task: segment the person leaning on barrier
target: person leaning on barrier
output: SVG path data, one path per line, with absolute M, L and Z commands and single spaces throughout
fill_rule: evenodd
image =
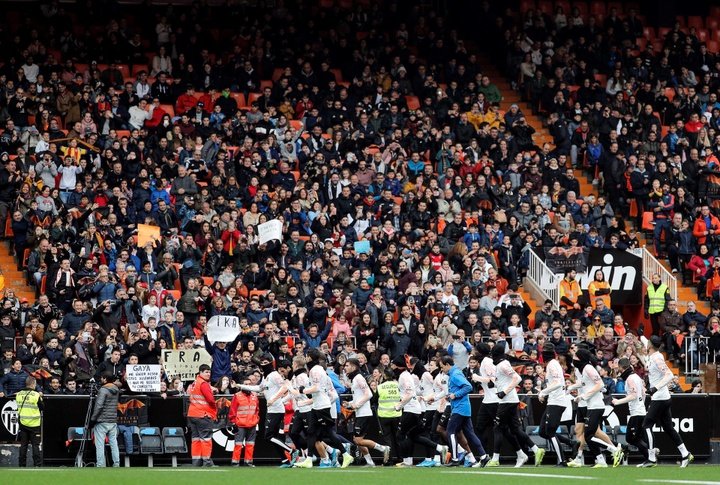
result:
M 42 460 L 40 451 L 42 414 L 43 408 L 43 395 L 35 390 L 36 386 L 36 379 L 30 376 L 26 378 L 25 388 L 17 393 L 15 397 L 18 407 L 20 447 L 19 467 L 26 467 L 27 453 L 28 444 L 32 443 L 33 465 L 37 467 L 41 466 Z
M 90 421 L 93 423 L 94 440 L 96 451 L 96 467 L 100 468 L 105 466 L 105 438 L 107 436 L 110 447 L 113 467 L 119 467 L 120 465 L 118 442 L 117 412 L 120 390 L 116 383 L 116 378 L 111 372 L 107 372 L 101 376 L 101 385 L 96 398 L 94 408 Z

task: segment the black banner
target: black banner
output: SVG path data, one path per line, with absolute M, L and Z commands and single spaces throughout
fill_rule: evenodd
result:
M 643 270 L 642 258 L 628 251 L 615 249 L 604 249 L 592 248 L 589 252 L 587 258 L 587 272 L 583 274 L 578 274 L 577 278 L 583 291 L 587 291 L 589 283 L 594 279 L 595 272 L 599 270 L 603 272 L 605 281 L 609 283 L 612 290 L 611 296 L 612 306 L 629 304 L 634 305 L 642 304 L 642 274 Z
M 674 424 L 690 451 L 701 461 L 710 455 L 709 439 L 720 436 L 720 394 L 707 395 L 673 395 Z M 47 466 L 72 465 L 77 449 L 77 443 L 67 443 L 68 438 L 67 431 L 69 427 L 82 426 L 88 404 L 88 397 L 46 396 L 43 420 L 43 435 L 44 461 Z M 127 409 L 140 410 L 138 421 L 139 425 L 146 416 L 149 425 L 157 427 L 186 427 L 183 398 L 167 398 L 130 396 L 124 403 Z M 229 464 L 233 443 L 233 435 L 221 423 L 213 436 L 213 458 L 220 464 Z M 604 425 L 611 430 L 616 426 L 624 426 L 627 422 L 627 406 L 620 406 L 616 409 L 607 406 Z M 661 451 L 661 459 L 676 459 L 680 454 L 669 438 L 659 429 L 655 433 L 656 445 Z M 256 443 L 255 461 L 277 461 L 276 454 L 270 445 L 261 438 Z M 539 424 L 545 407 L 532 397 L 526 409 L 528 425 Z M 3 421 L 0 425 L 0 442 L 17 442 L 15 438 Z M 384 442 L 378 431 L 377 423 L 373 423 L 368 438 Z M 474 414 L 481 402 L 480 396 L 470 396 Z M 146 458 L 141 455 L 132 459 L 135 466 L 144 466 Z M 261 400 L 261 415 L 259 434 L 260 438 L 264 421 L 264 401 Z M 154 455 L 155 463 L 169 462 L 171 458 Z M 0 409 L 8 410 L 8 399 L 1 398 Z M 515 456 L 510 449 L 502 449 L 502 456 Z M 93 460 L 94 446 L 89 446 L 87 458 Z M 189 462 L 189 456 L 180 458 L 180 462 Z M 222 408 L 226 407 L 228 401 L 224 401 Z
M 568 270 L 573 269 L 580 273 L 584 272 L 587 266 L 586 259 L 586 251 L 583 247 L 558 246 L 554 247 L 548 247 L 544 248 L 544 259 L 545 263 L 552 272 L 557 274 L 561 274 Z

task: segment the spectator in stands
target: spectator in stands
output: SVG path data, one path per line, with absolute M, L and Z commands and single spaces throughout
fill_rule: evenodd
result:
M 23 365 L 19 357 L 12 360 L 10 371 L 0 377 L 0 397 L 7 397 L 12 398 L 25 387 L 25 383 L 29 375 L 23 368 Z
M 598 300 L 601 300 L 606 308 L 610 308 L 612 306 L 610 296 L 612 290 L 609 284 L 605 279 L 604 272 L 601 270 L 597 270 L 594 274 L 594 278 L 588 286 L 588 293 L 589 299 L 595 309 Z
M 677 302 L 673 300 L 669 300 L 666 305 L 666 309 L 661 313 L 658 319 L 660 330 L 664 340 L 665 350 L 669 359 L 678 362 L 681 349 L 678 341 L 678 337 L 685 334 L 687 328 L 683 320 L 682 316 L 677 310 Z
M 614 322 L 615 315 L 612 309 L 606 306 L 604 300 L 601 298 L 597 298 L 595 302 L 595 308 L 593 312 L 593 317 L 600 317 L 602 324 L 607 327 L 612 327 Z
M 691 323 L 695 323 L 698 335 L 704 335 L 706 330 L 707 317 L 698 311 L 695 301 L 691 301 L 687 304 L 685 313 L 683 315 L 683 323 L 685 327 L 689 329 Z
M 648 285 L 644 299 L 645 317 L 650 319 L 651 325 L 652 335 L 661 335 L 661 330 L 659 322 L 659 317 L 666 308 L 667 303 L 671 300 L 671 298 L 668 286 L 662 282 L 659 274 L 654 273 L 651 278 L 651 283 Z

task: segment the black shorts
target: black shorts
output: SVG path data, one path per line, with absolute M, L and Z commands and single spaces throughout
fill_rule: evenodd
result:
M 644 434 L 644 430 L 643 425 L 645 416 L 629 416 L 626 429 L 626 434 L 628 443 L 634 444 L 635 439 L 638 438 L 642 439 Z
M 356 417 L 354 423 L 353 435 L 356 437 L 363 438 L 367 435 L 370 425 L 372 417 L 370 416 L 366 416 L 362 417 Z
M 497 414 L 498 403 L 482 403 L 479 409 L 475 426 L 477 432 L 482 434 L 491 431 L 494 426 L 495 418 Z
M 444 428 L 442 429 L 446 429 L 450 418 L 451 412 L 451 407 L 449 403 L 445 408 L 440 417 L 440 419 L 438 423 L 438 426 Z
M 334 430 L 335 422 L 330 413 L 330 408 L 326 408 L 324 409 L 313 409 L 310 415 L 310 419 L 308 421 L 308 434 L 316 436 L 325 428 L 332 427 Z
M 643 421 L 643 428 L 651 428 L 657 424 L 662 425 L 665 420 L 672 421 L 671 404 L 671 399 L 651 401 L 647 409 L 647 414 Z
M 426 411 L 422 414 L 422 422 L 421 424 L 424 429 L 430 431 L 432 426 L 434 415 L 435 415 L 435 411 L 430 410 Z
M 297 433 L 307 430 L 309 425 L 309 421 L 312 411 L 302 412 L 296 411 L 293 416 L 290 427 L 292 432 Z
M 271 414 L 266 414 L 265 421 L 264 437 L 269 440 L 270 439 L 278 437 L 284 429 L 284 413 L 269 413 Z
M 587 407 L 577 407 L 576 412 L 576 416 L 575 423 L 578 424 L 585 424 L 585 422 L 587 414 Z
M 562 415 L 565 411 L 566 407 L 559 405 L 547 405 L 541 421 L 540 432 L 540 436 L 549 439 L 556 436 L 558 428 L 561 422 Z

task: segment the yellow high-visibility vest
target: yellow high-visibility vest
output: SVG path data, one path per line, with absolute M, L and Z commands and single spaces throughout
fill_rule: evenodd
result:
M 378 385 L 378 405 L 377 416 L 380 418 L 395 418 L 401 416 L 402 412 L 395 410 L 395 405 L 401 401 L 399 386 L 396 381 L 388 381 Z
M 18 413 L 20 424 L 27 427 L 41 427 L 41 414 L 38 403 L 41 399 L 41 394 L 33 390 L 24 389 L 16 394 L 16 400 L 18 407 Z
M 656 289 L 652 283 L 647 287 L 647 292 L 649 300 L 649 304 L 648 311 L 649 314 L 656 314 L 660 313 L 664 310 L 666 301 L 665 296 L 668 289 L 667 285 L 663 283 Z

